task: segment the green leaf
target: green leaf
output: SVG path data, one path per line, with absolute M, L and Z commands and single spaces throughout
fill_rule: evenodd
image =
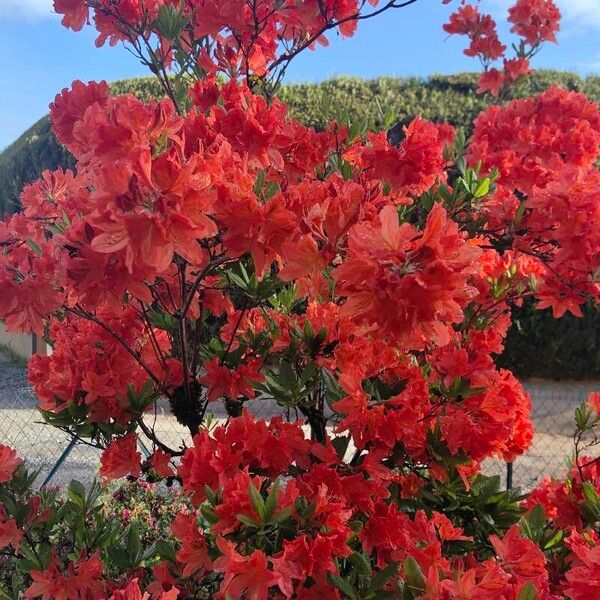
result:
M 296 374 L 292 366 L 286 361 L 282 361 L 279 366 L 279 382 L 282 387 L 287 391 L 294 392 L 297 388 L 297 381 Z
M 20 552 L 27 560 L 29 562 L 34 565 L 34 568 L 42 570 L 46 565 L 42 564 L 42 563 L 29 544 L 22 543 L 20 547 Z
M 335 450 L 338 457 L 343 460 L 349 446 L 350 440 L 350 436 L 338 436 L 330 440 Z
M 171 331 L 175 324 L 175 320 L 172 315 L 166 312 L 157 311 L 153 311 L 147 316 L 152 326 L 162 330 Z
M 263 188 L 265 179 L 265 170 L 261 169 L 258 173 L 257 178 L 254 185 L 254 191 L 256 195 L 260 194 Z
M 254 508 L 258 514 L 262 522 L 266 521 L 265 520 L 265 511 L 266 509 L 264 500 L 262 496 L 253 483 L 250 483 L 249 488 L 249 493 L 251 502 Z
M 279 479 L 276 479 L 273 484 L 271 488 L 270 492 L 265 503 L 265 522 L 269 522 L 274 514 L 277 506 L 278 495 L 278 491 L 280 486 Z
M 434 201 L 434 198 L 432 194 L 428 192 L 427 191 L 420 199 L 421 204 L 427 213 L 428 212 L 433 208 Z
M 328 573 L 327 577 L 331 584 L 333 585 L 349 598 L 353 599 L 357 597 L 356 592 L 349 582 L 340 576 L 336 574 Z
M 540 505 L 536 505 L 531 511 L 528 517 L 529 523 L 534 531 L 539 531 L 545 526 L 546 520 L 544 508 Z
M 248 282 L 243 279 L 237 274 L 233 272 L 229 271 L 228 272 L 228 276 L 231 281 L 238 287 L 243 290 L 247 290 L 247 288 Z
M 526 202 L 522 201 L 517 210 L 515 217 L 515 221 L 518 225 L 519 224 L 523 218 L 525 214 L 526 206 Z
M 108 554 L 112 561 L 118 567 L 123 570 L 130 568 L 132 566 L 128 553 L 121 546 L 109 545 L 107 549 Z
M 348 162 L 344 161 L 342 164 L 341 169 L 341 174 L 344 180 L 347 181 L 353 178 L 353 173 L 352 166 Z
M 218 522 L 220 518 L 216 514 L 211 506 L 206 504 L 203 504 L 200 509 L 202 515 L 209 523 L 214 524 Z
M 500 491 L 501 479 L 499 475 L 495 475 L 490 477 L 482 475 L 479 475 L 476 479 L 472 486 L 472 492 L 474 495 L 487 497 Z
M 399 566 L 397 562 L 393 562 L 388 564 L 385 568 L 378 572 L 372 577 L 371 584 L 371 591 L 375 592 L 378 591 L 388 583 L 394 575 L 396 575 L 398 571 L 398 566 Z
M 321 369 L 321 376 L 325 389 L 326 399 L 329 405 L 330 405 L 344 398 L 347 394 L 341 387 L 332 373 L 326 369 Z
M 561 543 L 565 535 L 565 531 L 559 530 L 543 545 L 543 550 L 546 551 L 550 550 L 555 547 L 560 543 Z
M 475 198 L 481 198 L 488 194 L 490 189 L 491 182 L 489 178 L 485 178 L 479 182 L 475 190 L 474 194 Z
M 83 508 L 85 504 L 86 494 L 85 488 L 82 483 L 75 480 L 72 480 L 69 485 L 67 492 L 67 496 L 77 507 Z
M 164 540 L 158 540 L 155 545 L 156 551 L 160 558 L 171 562 L 175 562 L 176 558 L 176 553 L 175 549 L 171 544 Z
M 179 36 L 188 23 L 188 18 L 174 6 L 170 4 L 160 7 L 156 21 L 156 26 L 163 37 L 171 41 L 175 41 Z
M 208 485 L 204 485 L 204 492 L 208 500 L 211 504 L 215 504 L 216 502 L 216 495 L 214 491 Z
M 42 255 L 42 251 L 40 246 L 33 240 L 30 238 L 26 238 L 25 241 L 27 245 L 38 257 Z
M 292 512 L 292 508 L 288 506 L 275 515 L 271 520 L 271 524 L 272 523 L 276 525 L 280 524 L 284 522 L 291 516 Z
M 598 494 L 592 484 L 588 481 L 583 483 L 583 493 L 586 499 L 590 504 L 595 505 L 600 504 L 600 498 Z
M 137 525 L 134 524 L 129 527 L 127 534 L 126 543 L 127 552 L 130 558 L 132 564 L 136 565 L 141 551 L 141 538 L 139 529 Z
M 236 519 L 242 523 L 246 525 L 252 527 L 257 528 L 259 527 L 259 523 L 258 523 L 253 519 L 247 515 L 246 515 L 242 513 L 238 513 L 237 515 L 236 513 Z
M 300 381 L 300 385 L 305 385 L 316 375 L 317 371 L 317 365 L 311 361 L 304 369 L 301 374 Z
M 533 584 L 530 582 L 523 587 L 516 600 L 537 600 L 538 596 L 536 589 Z
M 412 556 L 408 556 L 405 561 L 403 567 L 403 574 L 406 587 L 405 592 L 405 597 L 411 600 L 424 592 L 426 583 L 420 566 Z
M 240 270 L 242 274 L 244 281 L 248 284 L 250 283 L 251 279 L 243 262 L 240 262 L 239 265 Z
M 274 181 L 269 181 L 266 186 L 264 195 L 266 200 L 270 200 L 279 190 L 280 188 L 278 183 Z
M 349 558 L 355 568 L 358 575 L 370 579 L 372 571 L 371 563 L 369 561 L 363 554 L 358 552 L 354 552 Z

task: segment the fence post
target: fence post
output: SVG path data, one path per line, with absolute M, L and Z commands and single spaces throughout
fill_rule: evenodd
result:
M 138 438 L 138 444 L 142 451 L 142 452 L 147 460 L 152 454 L 145 444 L 144 444 L 142 440 Z
M 73 437 L 57 461 L 54 465 L 44 481 L 41 486 L 42 489 L 47 486 L 51 481 L 56 473 L 60 468 L 77 443 L 78 439 L 77 437 Z
M 506 480 L 506 486 L 507 490 L 508 490 L 512 489 L 513 485 L 513 464 L 514 463 L 511 462 L 507 463 Z

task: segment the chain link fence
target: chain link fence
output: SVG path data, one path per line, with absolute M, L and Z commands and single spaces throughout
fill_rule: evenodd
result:
M 65 486 L 72 478 L 88 485 L 97 475 L 100 451 L 81 442 L 73 444 L 68 435 L 44 423 L 36 409 L 37 401 L 27 383 L 24 370 L 0 360 L 0 443 L 16 448 L 32 470 L 39 470 L 38 480 L 39 486 L 48 481 L 51 485 Z M 600 382 L 554 382 L 538 380 L 525 382 L 525 387 L 532 397 L 535 438 L 530 450 L 512 464 L 512 485 L 527 491 L 545 476 L 562 476 L 573 451 L 574 411 L 577 406 L 586 401 L 590 392 L 600 390 Z M 169 412 L 168 405 L 159 403 L 156 411 L 146 417 L 147 424 L 153 426 L 159 438 L 174 448 L 184 443 L 190 445 L 192 441 L 188 430 L 177 422 Z M 500 474 L 505 485 L 511 485 L 506 463 L 499 460 L 487 460 L 483 466 L 485 474 Z M 272 404 L 256 400 L 249 404 L 254 415 L 266 418 L 274 415 Z M 217 419 L 224 418 L 225 414 L 215 414 Z
M 591 392 L 600 391 L 600 382 L 581 382 L 537 380 L 524 381 L 524 387 L 531 396 L 532 406 L 532 418 L 535 434 L 532 446 L 525 454 L 517 458 L 511 466 L 499 460 L 488 460 L 484 465 L 484 472 L 501 475 L 505 487 L 516 487 L 525 491 L 529 490 L 545 477 L 563 477 L 574 452 L 573 434 L 575 430 L 574 414 L 576 407 L 586 402 Z
M 36 482 L 39 486 L 46 484 L 64 487 L 74 478 L 88 486 L 97 476 L 101 451 L 80 440 L 75 442 L 68 434 L 54 427 L 45 424 L 37 408 L 37 398 L 27 383 L 25 369 L 6 361 L 0 352 L 0 443 L 15 448 L 26 463 L 30 470 L 39 472 Z M 192 438 L 188 429 L 177 422 L 176 418 L 172 415 L 166 402 L 157 402 L 156 411 L 148 414 L 144 419 L 147 425 L 153 428 L 158 438 L 169 446 L 177 448 L 183 444 L 192 445 Z M 256 400 L 251 403 L 250 411 L 258 417 L 268 418 L 281 413 L 280 409 L 273 410 L 273 403 Z M 220 404 L 216 403 L 210 409 L 216 410 L 214 417 L 219 421 L 224 421 L 227 416 L 223 409 L 219 411 Z M 146 449 L 151 446 L 147 442 Z

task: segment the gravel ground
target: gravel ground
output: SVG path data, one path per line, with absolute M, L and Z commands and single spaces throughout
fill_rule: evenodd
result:
M 542 380 L 530 380 L 524 384 L 533 399 L 533 419 L 536 431 L 534 443 L 530 451 L 515 461 L 513 480 L 515 485 L 528 490 L 545 475 L 561 475 L 572 451 L 573 411 L 591 392 L 600 390 L 600 382 L 553 382 Z M 36 400 L 27 383 L 25 370 L 8 362 L 0 353 L 0 442 L 15 447 L 32 468 L 41 470 L 38 480 L 41 484 L 69 443 L 68 435 L 43 424 L 36 410 Z M 83 445 L 78 445 L 71 452 L 52 480 L 52 484 L 63 485 L 74 478 L 86 483 L 92 480 L 97 470 L 100 451 Z M 183 442 L 189 445 L 191 441 L 188 431 L 169 414 L 167 405 L 158 406 L 156 418 L 151 414 L 146 418 L 149 424 L 153 423 L 159 436 L 173 446 L 178 446 Z M 505 482 L 506 466 L 502 461 L 492 460 L 485 463 L 484 471 L 489 474 L 500 474 Z M 268 416 L 270 406 L 258 400 L 251 403 L 252 411 L 259 416 Z M 224 414 L 216 415 L 218 421 L 222 421 Z
M 9 405 L 13 402 L 14 394 L 26 392 L 23 396 L 30 396 L 26 373 L 25 369 L 10 362 L 0 350 L 0 408 Z M 35 407 L 35 400 L 32 398 L 29 399 L 24 397 L 22 401 L 32 401 L 32 407 Z

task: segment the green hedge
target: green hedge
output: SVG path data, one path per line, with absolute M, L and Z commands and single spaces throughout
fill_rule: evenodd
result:
M 384 77 L 372 80 L 344 77 L 335 78 L 319 84 L 289 84 L 280 89 L 280 98 L 290 105 L 290 114 L 307 124 L 321 129 L 332 119 L 340 108 L 352 116 L 365 117 L 375 124 L 379 123 L 381 114 L 396 113 L 400 122 L 405 122 L 417 115 L 436 121 L 447 121 L 468 131 L 474 118 L 486 105 L 486 99 L 475 94 L 477 75 L 467 73 L 449 76 L 434 75 L 426 79 Z M 17 210 L 19 193 L 25 183 L 35 180 L 44 168 L 54 169 L 60 166 L 72 166 L 72 159 L 57 143 L 50 130 L 47 116 L 38 122 L 0 155 L 0 214 Z M 583 91 L 593 99 L 600 101 L 600 77 L 582 78 L 572 73 L 552 71 L 539 71 L 518 86 L 512 93 L 516 96 L 524 96 L 541 91 L 554 84 L 570 89 Z M 160 96 L 161 91 L 156 79 L 145 78 L 117 82 L 111 85 L 116 94 L 130 92 L 143 99 Z
M 436 121 L 445 121 L 469 131 L 475 116 L 486 107 L 486 99 L 474 93 L 477 74 L 464 73 L 450 76 L 434 75 L 426 79 L 385 77 L 369 80 L 345 77 L 334 78 L 319 84 L 288 84 L 280 90 L 279 97 L 289 105 L 290 114 L 306 124 L 321 129 L 341 110 L 352 117 L 365 118 L 377 126 L 383 115 L 394 112 L 401 124 L 418 115 Z M 506 351 L 500 361 L 521 376 L 539 376 L 559 378 L 600 378 L 600 313 L 587 306 L 583 320 L 568 316 L 555 321 L 547 311 L 534 311 L 530 304 L 515 312 L 515 324 L 509 334 Z M 24 184 L 36 179 L 45 168 L 54 169 L 60 166 L 73 167 L 73 159 L 56 141 L 50 129 L 48 118 L 44 117 L 0 155 L 0 213 L 18 211 L 18 195 Z M 582 91 L 595 101 L 600 101 L 600 76 L 583 78 L 573 73 L 553 71 L 539 71 L 512 90 L 513 97 L 522 97 L 543 91 L 553 84 L 572 90 Z M 143 99 L 158 97 L 162 91 L 154 78 L 114 82 L 111 87 L 115 94 L 130 92 Z
M 509 333 L 505 350 L 499 361 L 500 366 L 508 368 L 521 378 L 538 377 L 554 379 L 566 379 L 587 380 L 600 379 L 600 309 L 588 304 L 584 309 L 584 318 L 578 318 L 568 314 L 559 319 L 554 319 L 549 310 L 535 310 L 532 302 L 528 302 L 521 308 L 513 309 L 513 324 Z
M 38 178 L 44 169 L 55 169 L 59 167 L 73 167 L 74 161 L 70 153 L 57 143 L 51 131 L 48 117 L 43 117 L 0 155 L 0 218 L 5 212 L 12 213 L 19 209 L 18 197 L 24 185 Z

